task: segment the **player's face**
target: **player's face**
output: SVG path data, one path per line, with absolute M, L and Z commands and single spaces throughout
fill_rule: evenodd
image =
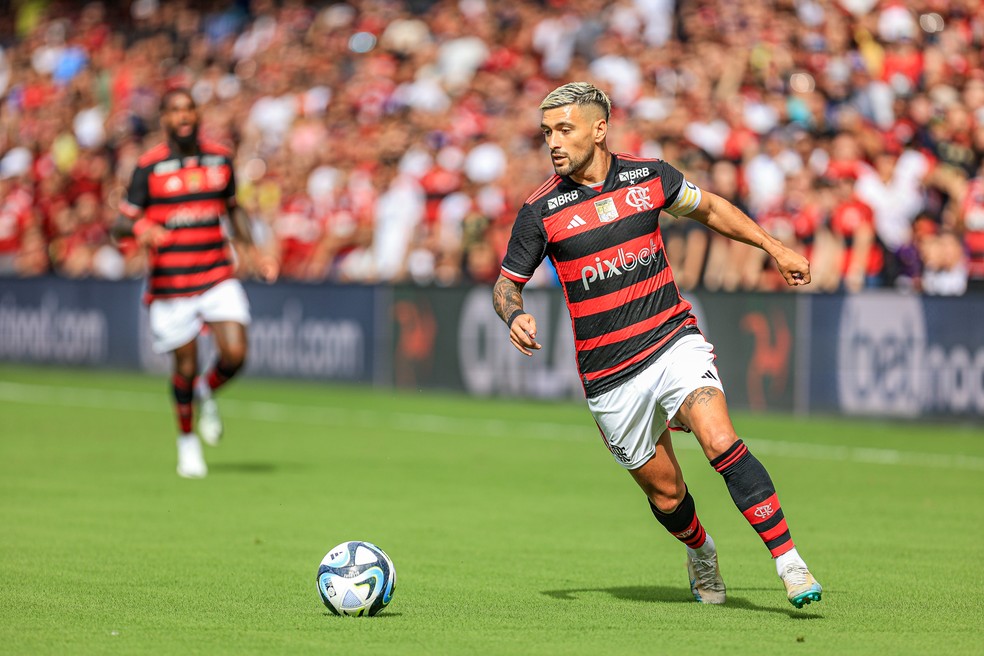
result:
M 173 95 L 167 102 L 161 116 L 162 126 L 170 139 L 184 145 L 194 140 L 197 136 L 199 120 L 197 109 L 193 100 L 185 94 L 178 93 Z
M 561 107 L 543 110 L 541 129 L 550 152 L 551 160 L 556 173 L 565 176 L 575 175 L 584 170 L 593 158 L 595 146 L 604 138 L 606 122 L 597 109 L 590 105 L 567 105 Z

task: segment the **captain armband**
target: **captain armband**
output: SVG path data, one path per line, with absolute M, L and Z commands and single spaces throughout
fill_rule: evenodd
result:
M 664 208 L 664 211 L 678 217 L 687 216 L 697 208 L 701 200 L 702 196 L 700 189 L 695 185 L 684 179 L 676 198 L 671 205 Z

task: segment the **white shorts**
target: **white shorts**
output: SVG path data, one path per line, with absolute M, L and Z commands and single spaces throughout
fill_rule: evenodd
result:
M 230 321 L 246 325 L 250 323 L 250 309 L 246 294 L 240 282 L 235 279 L 229 279 L 218 284 L 199 295 L 153 300 L 149 306 L 149 323 L 152 336 L 152 350 L 156 353 L 167 353 L 189 343 L 198 336 L 206 322 Z
M 606 444 L 618 463 L 627 469 L 636 469 L 646 463 L 655 453 L 656 442 L 668 426 L 678 428 L 683 427 L 673 418 L 688 395 L 695 390 L 704 387 L 714 387 L 724 392 L 714 361 L 713 347 L 701 334 L 683 336 L 652 364 L 635 377 L 616 388 L 596 397 L 587 399 L 589 409 L 599 427 Z

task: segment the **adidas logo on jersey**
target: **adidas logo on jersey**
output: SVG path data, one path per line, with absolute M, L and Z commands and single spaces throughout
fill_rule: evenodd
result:
M 574 217 L 567 226 L 568 230 L 574 229 L 581 226 L 586 225 L 586 221 L 578 215 L 576 213 Z
M 715 375 L 713 371 L 709 370 L 708 370 L 700 377 L 714 380 L 718 380 L 717 376 Z

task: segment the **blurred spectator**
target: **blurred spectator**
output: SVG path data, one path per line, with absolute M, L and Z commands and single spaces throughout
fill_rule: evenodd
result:
M 0 161 L 0 275 L 30 275 L 44 272 L 47 268 L 38 259 L 38 241 L 42 234 L 28 176 L 31 164 L 31 154 L 24 148 L 14 148 L 7 152 Z
M 871 0 L 701 0 L 558 0 L 514 3 L 465 0 L 310 2 L 134 2 L 31 3 L 13 6 L 0 44 L 0 273 L 114 277 L 142 275 L 143 255 L 129 244 L 108 245 L 102 231 L 141 150 L 158 139 L 157 104 L 167 87 L 188 84 L 203 111 L 203 134 L 236 147 L 240 202 L 251 214 L 262 246 L 282 253 L 285 278 L 350 282 L 481 283 L 492 280 L 526 187 L 515 182 L 549 176 L 535 108 L 546 93 L 565 80 L 585 79 L 606 88 L 615 101 L 610 137 L 617 151 L 664 158 L 705 188 L 723 196 L 811 257 L 814 283 L 806 291 L 921 285 L 924 272 L 957 271 L 948 234 L 963 240 L 970 286 L 984 286 L 984 182 L 984 18 L 978 2 Z M 685 288 L 765 290 L 777 288 L 774 268 L 749 247 L 724 241 L 693 221 L 663 219 L 666 248 Z M 936 225 L 941 250 L 913 228 L 918 216 Z M 557 284 L 548 265 L 529 284 Z M 935 268 L 923 270 L 922 253 L 932 254 Z
M 841 263 L 840 270 L 844 289 L 849 292 L 857 292 L 865 288 L 878 286 L 884 259 L 883 252 L 877 240 L 872 209 L 858 197 L 855 191 L 856 177 L 853 171 L 843 170 L 834 176 L 834 203 L 830 227 L 838 242 L 838 250 Z
M 968 270 L 969 284 L 980 289 L 984 289 L 984 163 L 982 163 L 975 178 L 971 180 L 966 189 L 960 213 L 958 224 L 958 229 L 962 234 L 968 253 Z
M 936 295 L 963 295 L 967 289 L 968 273 L 966 256 L 959 238 L 952 231 L 945 231 L 927 239 L 923 242 L 921 253 L 924 266 L 922 277 L 922 291 L 927 294 Z

